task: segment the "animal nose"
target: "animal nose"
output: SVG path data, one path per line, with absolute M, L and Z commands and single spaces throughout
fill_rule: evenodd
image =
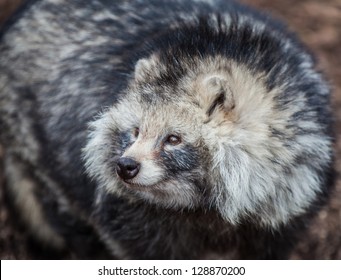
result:
M 131 158 L 125 157 L 123 157 L 119 159 L 117 163 L 117 174 L 124 180 L 131 179 L 135 177 L 138 173 L 140 168 L 140 163 L 136 161 Z

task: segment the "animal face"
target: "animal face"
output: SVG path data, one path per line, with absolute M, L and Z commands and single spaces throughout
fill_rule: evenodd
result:
M 167 207 L 192 207 L 197 206 L 204 196 L 205 188 L 205 172 L 207 157 L 207 151 L 203 144 L 198 125 L 182 121 L 191 119 L 190 111 L 186 110 L 185 105 L 171 104 L 146 105 L 145 107 L 137 104 L 133 107 L 136 114 L 135 121 L 127 123 L 124 127 L 119 127 L 120 133 L 113 135 L 113 171 L 125 188 L 150 201 L 155 201 Z M 133 102 L 123 102 L 115 109 L 115 119 L 125 115 L 125 110 L 131 110 Z M 119 120 L 119 124 L 125 123 Z
M 230 91 L 225 91 L 222 84 L 222 78 L 213 73 L 209 75 L 197 75 L 184 76 L 182 80 L 175 84 L 163 81 L 162 72 L 168 70 L 160 64 L 161 69 L 153 69 L 156 63 L 156 58 L 143 59 L 137 63 L 134 77 L 122 100 L 93 123 L 94 130 L 92 134 L 92 140 L 85 150 L 90 174 L 100 179 L 108 190 L 118 193 L 129 193 L 165 207 L 180 208 L 192 208 L 206 206 L 212 203 L 210 199 L 211 185 L 209 175 L 212 159 L 204 136 L 206 132 L 205 126 L 213 119 L 217 121 L 225 116 L 224 111 L 231 109 L 233 100 Z M 95 166 L 107 166 L 101 171 Z M 206 95 L 208 90 L 211 96 Z

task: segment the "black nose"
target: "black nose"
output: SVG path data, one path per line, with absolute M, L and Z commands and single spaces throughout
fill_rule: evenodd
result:
M 125 157 L 123 157 L 119 159 L 117 163 L 117 173 L 121 178 L 125 180 L 134 178 L 138 173 L 140 168 L 140 163 L 137 162 L 131 158 Z

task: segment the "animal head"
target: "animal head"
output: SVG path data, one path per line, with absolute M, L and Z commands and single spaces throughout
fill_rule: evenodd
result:
M 280 86 L 270 88 L 266 85 L 267 73 L 250 70 L 247 66 L 219 56 L 170 62 L 162 60 L 158 55 L 154 54 L 148 58 L 143 58 L 136 63 L 134 74 L 121 100 L 103 113 L 91 125 L 91 132 L 88 143 L 84 150 L 88 173 L 97 180 L 100 187 L 106 191 L 134 199 L 141 199 L 161 207 L 179 209 L 216 209 L 226 221 L 236 224 L 249 215 L 256 222 L 264 226 L 275 227 L 304 212 L 321 190 L 322 179 L 319 172 L 330 162 L 331 146 L 330 139 L 319 134 L 320 128 L 314 117 L 309 118 L 309 108 L 301 94 L 289 99 L 284 107 L 279 102 L 279 96 L 283 95 L 284 88 Z M 309 133 L 298 133 L 299 129 L 311 131 Z M 303 118 L 294 118 L 301 113 Z

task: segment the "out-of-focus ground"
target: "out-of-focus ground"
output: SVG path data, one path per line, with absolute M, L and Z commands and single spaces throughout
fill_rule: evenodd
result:
M 319 62 L 319 67 L 330 81 L 333 87 L 333 106 L 336 121 L 335 125 L 337 140 L 335 147 L 337 174 L 341 171 L 341 116 L 341 0 L 268 0 L 242 0 L 240 1 L 268 12 L 285 21 L 293 31 L 295 31 L 316 56 Z M 304 238 L 297 246 L 292 254 L 291 259 L 341 259 L 341 177 L 337 175 L 336 187 L 329 203 L 314 220 Z M 9 211 L 8 201 L 3 186 L 3 164 L 1 159 L 3 151 L 0 146 L 0 259 L 29 259 L 42 258 L 44 257 L 35 253 L 32 245 L 23 231 L 16 223 L 17 218 L 13 211 Z M 22 0 L 0 0 L 0 25 L 10 15 Z

